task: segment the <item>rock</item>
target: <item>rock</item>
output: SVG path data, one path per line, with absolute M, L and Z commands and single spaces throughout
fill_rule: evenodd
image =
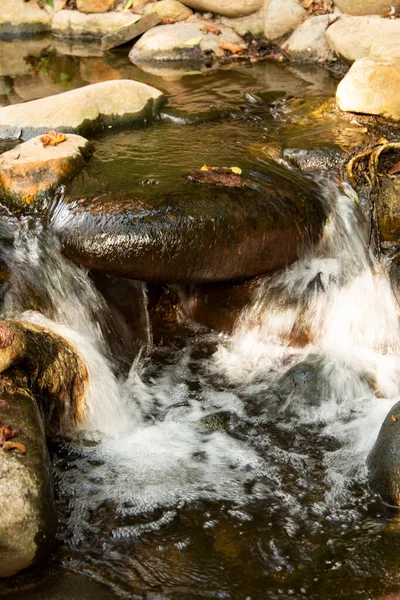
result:
M 351 15 L 381 15 L 390 11 L 391 7 L 399 8 L 400 4 L 399 0 L 335 0 L 335 4 L 343 13 Z
M 87 58 L 81 58 L 80 63 L 79 62 L 81 76 L 84 81 L 91 84 L 102 82 L 104 81 L 117 80 L 121 78 L 120 73 L 106 63 L 102 58 L 89 57 Z
M 85 14 L 74 10 L 61 10 L 55 14 L 52 22 L 51 29 L 53 34 L 69 38 L 78 38 L 82 37 L 95 38 L 100 38 L 107 34 L 112 33 L 121 27 L 137 21 L 138 17 L 130 12 L 117 12 Z
M 25 36 L 49 31 L 51 27 L 51 11 L 46 9 L 46 7 L 40 8 L 37 2 L 31 2 L 27 3 L 22 0 L 1 0 L 0 15 L 0 36 Z
M 211 56 L 218 57 L 224 56 L 224 51 L 220 45 L 228 43 L 238 45 L 243 44 L 243 40 L 232 30 L 226 27 L 220 27 L 221 34 L 217 35 L 214 33 L 202 31 L 207 22 L 199 22 L 193 23 L 178 23 L 170 25 L 162 25 L 148 31 L 138 40 L 129 53 L 129 57 L 132 62 L 139 65 L 143 62 L 160 61 L 175 61 L 190 62 L 194 64 L 200 64 L 212 60 Z
M 157 12 L 143 17 L 138 17 L 137 21 L 121 27 L 115 31 L 102 37 L 101 46 L 104 51 L 118 46 L 128 42 L 137 37 L 156 25 L 162 21 Z
M 2 391 L 0 399 L 1 414 L 2 420 L 1 425 L 8 424 L 14 429 L 21 429 L 21 434 L 12 440 L 24 445 L 26 450 L 25 455 L 16 449 L 6 452 L 0 447 L 0 493 L 2 500 L 2 508 L 0 512 L 0 577 L 8 577 L 39 562 L 49 554 L 55 537 L 56 518 L 50 461 L 47 450 L 42 422 L 38 407 L 34 398 L 28 391 L 12 391 L 12 386 L 6 384 L 4 377 L 0 377 L 0 387 Z
M 118 126 L 124 123 L 130 123 L 150 119 L 164 98 L 161 92 L 147 85 L 134 81 L 120 80 L 98 83 L 53 96 L 25 103 L 0 108 L 0 137 L 18 137 L 22 139 L 27 139 L 51 129 L 66 132 L 76 132 L 80 134 L 100 129 L 109 126 Z
M 267 39 L 274 40 L 284 35 L 294 29 L 302 20 L 307 14 L 305 9 L 300 4 L 298 0 L 265 0 L 264 9 L 264 34 Z
M 14 81 L 14 91 L 23 102 L 28 101 L 51 95 L 53 95 L 65 90 L 65 85 L 61 81 L 57 84 L 52 81 L 48 76 L 42 73 L 32 74 L 15 76 Z
M 329 25 L 337 18 L 335 15 L 327 14 L 308 18 L 306 21 L 298 26 L 286 42 L 282 45 L 282 49 L 293 59 L 302 61 L 323 62 L 334 60 L 334 54 L 327 42 L 325 33 Z
M 251 14 L 262 8 L 264 0 L 184 0 L 184 4 L 202 12 L 210 12 L 216 14 L 234 18 Z
M 14 78 L 19 75 L 23 75 L 32 73 L 32 66 L 30 59 L 35 58 L 39 60 L 42 52 L 45 52 L 49 44 L 48 40 L 40 38 L 41 39 L 30 39 L 26 40 L 18 39 L 0 41 L 0 76 L 9 76 Z
M 192 15 L 193 11 L 183 4 L 177 0 L 160 0 L 152 4 L 147 5 L 144 10 L 144 14 L 150 14 L 156 12 L 161 18 L 165 19 L 169 19 L 176 22 L 183 21 Z
M 337 103 L 341 110 L 362 113 L 380 115 L 398 120 L 400 119 L 400 60 L 391 61 L 374 59 L 366 57 L 356 61 L 344 78 L 339 84 L 336 96 Z
M 369 482 L 372 490 L 380 495 L 384 501 L 391 505 L 400 506 L 400 402 L 398 402 L 390 410 L 383 423 L 379 432 L 378 437 L 368 457 L 367 462 L 369 470 Z
M 373 16 L 371 17 L 345 17 L 338 20 L 327 29 L 326 35 L 328 43 L 332 50 L 338 55 L 351 62 L 367 56 L 376 58 L 391 59 L 400 58 L 400 19 L 391 20 Z
M 283 158 L 302 171 L 318 176 L 319 175 L 339 175 L 341 171 L 348 154 L 344 151 L 332 148 L 320 148 L 316 147 L 311 149 L 297 148 L 285 148 L 282 153 Z
M 380 176 L 380 188 L 374 196 L 376 214 L 378 222 L 381 242 L 388 242 L 394 244 L 398 244 L 400 237 L 400 182 L 392 178 L 390 179 L 386 176 Z
M 72 178 L 85 164 L 85 159 L 90 153 L 89 141 L 79 136 L 68 133 L 65 141 L 55 146 L 44 147 L 38 136 L 0 155 L 0 196 L 7 205 L 13 207 L 37 206 L 47 199 L 56 187 Z
M 144 281 L 197 283 L 241 279 L 282 267 L 296 259 L 303 245 L 319 238 L 326 213 L 318 188 L 315 184 L 276 164 L 264 175 L 252 175 L 245 179 L 245 185 L 237 188 L 192 182 L 179 176 L 173 182 L 173 194 L 157 192 L 157 186 L 152 186 L 151 192 L 139 188 L 134 196 L 108 194 L 76 200 L 67 197 L 60 198 L 57 206 L 50 216 L 50 225 L 60 239 L 64 252 L 68 257 L 91 270 Z
M 264 10 L 263 8 L 258 11 L 250 15 L 241 17 L 233 18 L 221 17 L 220 22 L 224 25 L 233 29 L 238 35 L 242 36 L 247 33 L 250 33 L 254 36 L 260 36 L 264 34 Z
M 13 80 L 9 77 L 4 76 L 0 77 L 0 95 L 8 95 L 12 89 L 13 87 Z
M 116 0 L 76 0 L 76 6 L 79 11 L 85 13 L 103 13 L 111 9 L 116 2 Z

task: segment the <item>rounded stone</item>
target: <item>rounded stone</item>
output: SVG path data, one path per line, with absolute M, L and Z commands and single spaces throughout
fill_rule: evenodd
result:
M 238 17 L 251 14 L 257 11 L 263 6 L 264 0 L 183 0 L 184 4 L 202 12 L 208 12 L 229 17 Z
M 177 181 L 170 193 L 157 193 L 157 186 L 150 194 L 140 193 L 131 196 L 106 194 L 91 198 L 60 198 L 49 216 L 51 226 L 60 238 L 65 254 L 74 261 L 93 270 L 141 280 L 160 282 L 208 282 L 241 279 L 283 267 L 295 260 L 304 246 L 318 240 L 326 215 L 325 203 L 319 188 L 315 183 L 276 164 L 271 167 L 268 175 L 250 174 L 245 178 L 243 187 L 227 187 L 185 180 Z

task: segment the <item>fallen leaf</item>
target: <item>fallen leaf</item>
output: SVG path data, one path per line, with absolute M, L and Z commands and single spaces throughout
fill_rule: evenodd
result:
M 396 164 L 392 166 L 388 172 L 389 175 L 393 175 L 399 173 L 400 173 L 400 162 L 397 162 Z
M 67 136 L 63 133 L 52 130 L 50 131 L 46 131 L 44 136 L 40 137 L 40 141 L 42 142 L 44 148 L 45 147 L 49 145 L 52 146 L 55 146 L 65 141 Z
M 235 167 L 230 167 L 230 170 L 234 173 L 240 175 L 242 174 L 242 169 L 239 167 L 233 166 Z
M 220 45 L 221 50 L 222 49 L 228 51 L 232 53 L 240 53 L 245 51 L 246 47 L 231 43 L 224 43 Z
M 240 175 L 235 173 L 229 168 L 214 168 L 198 169 L 193 170 L 187 174 L 187 178 L 193 181 L 217 185 L 221 185 L 227 187 L 243 187 L 245 184 Z
M 12 429 L 11 425 L 5 424 L 0 428 L 0 446 L 3 446 L 5 442 L 9 439 L 16 437 L 21 434 L 21 430 L 16 429 Z
M 396 415 L 393 415 L 392 413 L 391 418 L 394 423 L 395 421 L 396 423 L 397 419 Z
M 26 448 L 24 444 L 16 442 L 5 442 L 3 445 L 3 451 L 7 452 L 14 449 L 18 450 L 23 454 L 25 454 L 26 450 Z
M 211 33 L 215 35 L 219 35 L 221 34 L 221 30 L 216 27 L 210 25 L 206 25 L 200 30 L 206 33 Z
M 190 47 L 198 45 L 201 42 L 202 38 L 203 37 L 196 37 L 198 38 L 193 38 L 188 40 L 185 42 L 184 43 L 185 46 L 189 46 Z

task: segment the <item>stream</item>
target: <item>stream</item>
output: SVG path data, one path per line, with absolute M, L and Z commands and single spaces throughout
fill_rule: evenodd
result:
M 392 289 L 385 259 L 378 260 L 368 246 L 368 228 L 352 189 L 347 184 L 319 177 L 330 212 L 320 243 L 304 250 L 300 259 L 284 270 L 261 276 L 253 302 L 243 310 L 230 336 L 196 324 L 180 314 L 174 323 L 153 327 L 147 307 L 149 291 L 144 283 L 136 284 L 141 306 L 142 348 L 133 362 L 121 367 L 112 350 L 113 314 L 89 274 L 63 257 L 58 241 L 40 218 L 3 216 L 0 225 L 0 258 L 11 270 L 11 278 L 3 292 L 2 317 L 23 315 L 23 319 L 48 326 L 73 341 L 88 364 L 91 386 L 86 427 L 70 439 L 49 439 L 59 517 L 57 546 L 49 564 L 33 576 L 44 596 L 32 591 L 0 591 L 5 598 L 70 598 L 67 584 L 63 595 L 45 595 L 50 583 L 76 574 L 103 585 L 96 597 L 156 600 L 229 599 L 239 600 L 280 599 L 378 600 L 400 588 L 400 522 L 396 510 L 386 506 L 368 489 L 366 461 L 386 414 L 400 397 L 400 338 L 399 307 Z M 294 148 L 325 147 L 327 151 L 360 141 L 365 132 L 350 129 L 331 136 L 337 124 L 304 120 L 315 100 L 328 99 L 334 95 L 335 80 L 319 69 L 298 71 L 286 65 L 267 64 L 223 69 L 207 75 L 192 75 L 173 81 L 152 75 L 152 84 L 170 93 L 164 118 L 146 128 L 97 136 L 95 155 L 69 188 L 72 196 L 133 188 L 154 179 L 162 192 L 184 173 L 205 163 L 263 170 L 264 147 L 278 144 Z M 113 68 L 134 79 L 139 70 L 115 52 Z M 217 120 L 192 122 L 194 117 L 213 109 L 222 113 Z M 71 57 L 68 63 L 72 81 L 79 59 Z M 74 597 L 91 599 L 83 583 Z M 178 120 L 176 111 L 186 111 L 192 121 Z M 62 59 L 53 54 L 46 63 L 47 74 L 52 64 Z

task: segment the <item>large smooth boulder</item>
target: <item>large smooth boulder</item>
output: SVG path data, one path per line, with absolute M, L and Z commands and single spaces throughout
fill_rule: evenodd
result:
M 7 205 L 14 207 L 36 206 L 42 201 L 49 197 L 50 193 L 54 191 L 56 187 L 72 178 L 84 165 L 86 159 L 90 153 L 90 144 L 84 137 L 68 134 L 65 140 L 57 145 L 49 145 L 44 147 L 40 137 L 34 138 L 0 155 L 0 197 Z
M 163 94 L 154 88 L 139 82 L 128 80 L 118 80 L 98 83 L 53 96 L 25 103 L 8 106 L 0 109 L 0 137 L 15 137 L 23 139 L 28 139 L 46 131 L 52 129 L 64 132 L 73 132 L 82 134 L 107 127 L 143 121 L 150 119 L 163 100 Z
M 334 3 L 342 12 L 351 15 L 381 15 L 390 11 L 391 7 L 399 8 L 400 4 L 399 0 L 335 0 Z
M 380 495 L 384 501 L 391 505 L 400 506 L 400 401 L 391 408 L 382 425 L 376 441 L 368 457 L 367 462 L 369 470 L 369 480 L 371 489 Z
M 144 14 L 157 13 L 161 18 L 165 19 L 169 19 L 176 22 L 183 21 L 188 18 L 193 14 L 191 9 L 186 6 L 177 0 L 160 0 L 158 1 L 147 5 L 144 10 Z
M 180 23 L 159 26 L 148 31 L 136 42 L 129 54 L 130 60 L 137 65 L 145 62 L 168 61 L 178 61 L 194 63 L 202 63 L 210 60 L 210 53 L 217 58 L 224 56 L 225 52 L 221 46 L 225 44 L 241 45 L 244 41 L 231 29 L 224 26 L 219 26 L 220 34 L 205 31 L 206 22 Z
M 0 7 L 0 36 L 28 36 L 34 34 L 46 32 L 50 30 L 52 18 L 51 12 L 45 4 L 41 8 L 37 2 L 31 2 L 27 3 L 22 0 L 1 0 Z
M 215 14 L 230 17 L 238 17 L 251 14 L 257 11 L 263 6 L 264 0 L 184 0 L 184 4 L 202 12 L 211 12 Z
M 51 227 L 61 240 L 64 253 L 72 260 L 92 270 L 140 280 L 160 282 L 208 282 L 230 280 L 248 277 L 282 267 L 295 260 L 303 247 L 319 238 L 327 214 L 318 185 L 276 164 L 271 165 L 267 173 L 244 177 L 242 187 L 229 187 L 186 180 L 182 177 L 175 180 L 170 193 L 157 193 L 157 186 L 152 186 L 151 193 L 138 189 L 136 194 L 120 196 L 109 194 L 86 198 L 60 198 L 49 216 Z
M 337 103 L 341 110 L 353 112 L 380 115 L 398 120 L 400 119 L 400 60 L 378 60 L 366 57 L 356 61 L 338 86 L 336 96 Z
M 55 538 L 56 519 L 50 462 L 47 450 L 42 420 L 34 397 L 27 391 L 12 391 L 12 384 L 1 375 L 0 380 L 0 400 L 1 418 L 0 429 L 5 425 L 9 425 L 13 430 L 19 429 L 22 433 L 8 441 L 22 444 L 25 448 L 24 455 L 18 448 L 6 452 L 0 446 L 0 492 L 1 500 L 0 523 L 0 577 L 9 577 L 35 564 L 48 555 Z
M 54 15 L 51 27 L 52 33 L 55 35 L 70 38 L 78 38 L 82 37 L 89 38 L 100 38 L 107 34 L 115 31 L 121 27 L 137 21 L 139 16 L 129 12 L 92 13 L 88 14 L 73 10 L 61 10 Z
M 273 40 L 279 38 L 294 29 L 302 20 L 307 14 L 305 10 L 298 0 L 266 0 L 264 7 L 264 34 L 267 39 Z
M 331 25 L 327 30 L 326 34 L 327 40 L 332 50 L 338 55 L 351 62 L 367 56 L 375 58 L 390 59 L 400 58 L 400 19 L 389 20 L 374 16 L 369 17 L 345 17 L 340 19 Z
M 335 15 L 328 14 L 319 16 L 311 17 L 299 25 L 288 39 L 283 43 L 282 48 L 292 59 L 304 61 L 321 62 L 331 61 L 334 57 L 334 53 L 329 46 L 326 37 L 326 31 L 330 24 L 336 19 Z

